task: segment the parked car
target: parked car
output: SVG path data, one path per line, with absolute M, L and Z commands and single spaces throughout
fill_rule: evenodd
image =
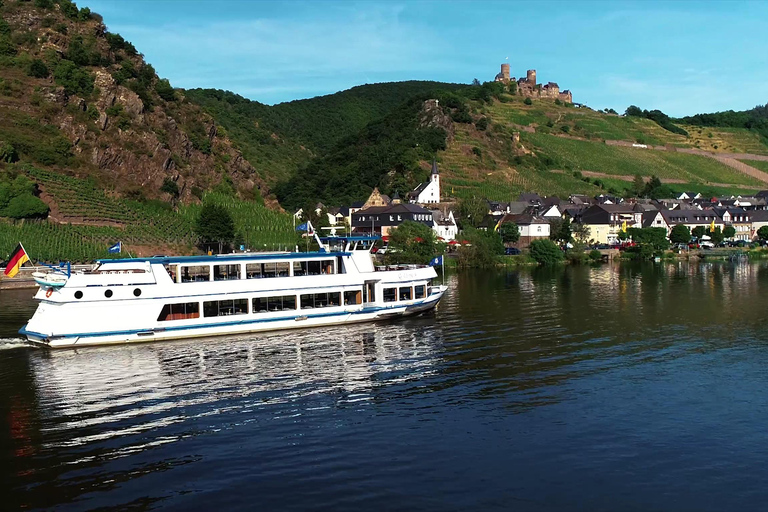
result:
M 715 245 L 713 242 L 706 240 L 702 240 L 704 241 L 699 242 L 699 246 L 704 249 L 711 249 L 715 247 Z
M 517 255 L 521 254 L 521 250 L 517 248 L 513 247 L 509 247 L 505 248 L 505 255 Z

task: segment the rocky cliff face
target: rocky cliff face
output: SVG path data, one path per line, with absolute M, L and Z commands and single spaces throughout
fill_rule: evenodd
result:
M 0 48 L 0 82 L 12 84 L 12 94 L 0 94 L 0 113 L 21 111 L 41 124 L 55 127 L 70 144 L 71 159 L 56 170 L 80 176 L 91 176 L 117 194 L 167 199 L 169 193 L 160 190 L 169 179 L 176 183 L 181 201 L 195 201 L 201 193 L 223 182 L 242 196 L 252 198 L 269 195 L 263 181 L 210 116 L 158 78 L 153 69 L 131 45 L 119 36 L 108 32 L 100 17 L 82 9 L 78 11 L 68 0 L 57 2 L 27 2 L 1 3 Z M 19 157 L 39 166 L 52 165 L 22 151 Z M 15 134 L 6 130 L 6 139 L 13 140 Z

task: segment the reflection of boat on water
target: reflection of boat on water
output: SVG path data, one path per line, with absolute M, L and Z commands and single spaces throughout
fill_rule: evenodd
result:
M 159 428 L 227 410 L 247 410 L 295 401 L 302 397 L 325 394 L 333 402 L 369 400 L 378 388 L 407 380 L 422 379 L 435 369 L 438 330 L 425 321 L 419 325 L 390 324 L 373 326 L 353 325 L 334 328 L 332 335 L 328 328 L 288 333 L 268 333 L 257 338 L 230 338 L 226 344 L 217 339 L 188 340 L 177 343 L 137 347 L 127 346 L 83 351 L 57 351 L 41 355 L 33 368 L 36 391 L 42 408 L 56 405 L 52 430 L 71 434 L 54 436 L 58 445 L 73 446 Z M 109 360 L 110 371 L 104 372 L 105 358 Z M 157 438 L 169 434 L 158 431 Z
M 29 340 L 53 347 L 66 347 L 221 335 L 373 321 L 420 314 L 435 307 L 446 290 L 446 286 L 430 286 L 436 275 L 433 267 L 412 265 L 375 267 L 370 253 L 373 237 L 317 238 L 322 250 L 312 253 L 252 253 L 189 257 L 156 257 L 141 259 L 100 260 L 94 270 L 70 275 L 61 283 L 56 273 L 35 278 L 41 286 L 35 297 L 40 303 L 31 320 L 20 332 Z

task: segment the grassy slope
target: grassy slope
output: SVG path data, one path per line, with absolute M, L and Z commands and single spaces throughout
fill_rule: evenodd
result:
M 748 160 L 739 160 L 742 162 L 765 172 L 768 172 L 768 161 Z
M 511 199 L 523 190 L 563 196 L 572 193 L 596 194 L 611 188 L 620 193 L 631 184 L 626 180 L 601 177 L 604 189 L 573 177 L 573 171 L 592 171 L 607 175 L 628 176 L 639 174 L 647 178 L 652 175 L 683 182 L 670 184 L 672 190 L 692 190 L 726 194 L 751 192 L 764 187 L 762 183 L 712 159 L 695 155 L 606 145 L 603 140 L 622 140 L 647 144 L 710 149 L 719 142 L 718 151 L 764 153 L 768 151 L 755 134 L 744 129 L 711 129 L 686 126 L 692 136 L 686 137 L 666 131 L 651 120 L 602 114 L 588 109 L 576 109 L 545 100 L 536 101 L 526 106 L 520 97 L 508 96 L 489 105 L 475 105 L 475 116 L 486 115 L 491 122 L 491 129 L 483 133 L 466 124 L 456 124 L 456 140 L 440 155 L 445 193 L 458 197 L 478 195 L 494 199 Z M 522 146 L 542 157 L 548 157 L 545 169 L 565 171 L 558 173 L 516 164 L 508 135 L 522 126 L 535 127 L 536 133 L 521 132 Z M 472 148 L 478 148 L 482 156 L 474 154 Z M 566 129 L 569 137 L 555 136 L 566 134 Z

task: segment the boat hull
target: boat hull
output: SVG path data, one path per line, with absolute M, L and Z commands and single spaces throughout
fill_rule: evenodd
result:
M 387 307 L 365 307 L 353 310 L 331 311 L 313 314 L 301 310 L 286 316 L 267 318 L 257 318 L 253 315 L 243 319 L 224 321 L 201 325 L 178 325 L 140 330 L 71 333 L 63 335 L 41 333 L 30 330 L 26 326 L 19 331 L 29 342 L 51 348 L 64 348 L 159 341 L 244 334 L 283 330 L 289 330 L 356 323 L 382 321 L 417 315 L 433 310 L 438 304 L 446 290 L 446 286 L 436 286 L 425 299 L 412 304 Z

